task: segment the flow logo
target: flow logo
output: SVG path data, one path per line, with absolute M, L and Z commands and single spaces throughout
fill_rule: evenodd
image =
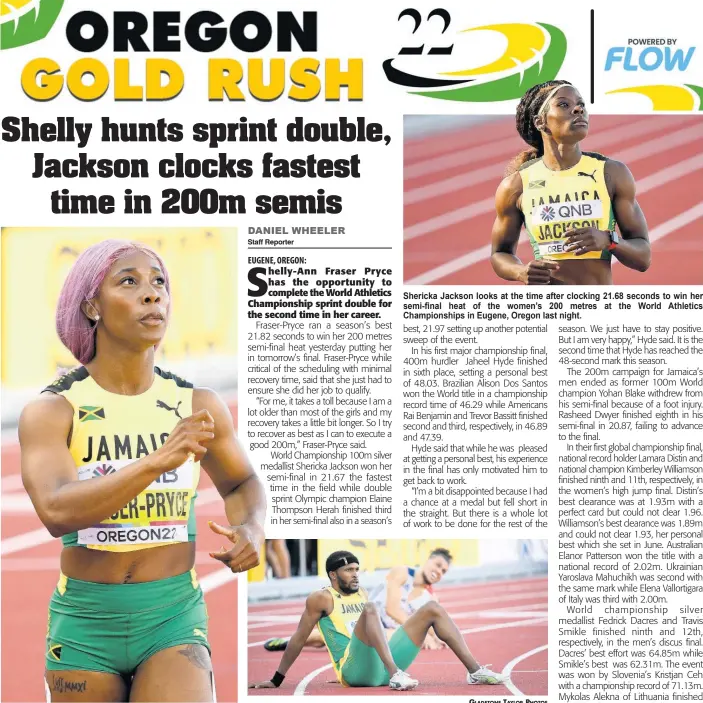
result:
M 682 85 L 646 85 L 626 87 L 608 91 L 607 95 L 628 93 L 644 95 L 651 100 L 653 111 L 703 111 L 703 86 L 690 84 Z
M 629 72 L 663 70 L 667 72 L 676 71 L 685 71 L 688 67 L 697 47 L 690 47 L 686 50 L 667 45 L 668 46 L 649 46 L 641 50 L 631 46 L 621 46 L 611 47 L 608 51 L 605 64 L 605 71 L 610 71 L 618 67 Z M 664 40 L 666 39 L 634 40 L 630 39 L 629 43 L 660 42 L 675 42 L 675 39 Z
M 46 37 L 59 15 L 63 5 L 64 0 L 0 0 L 0 49 L 9 49 L 29 44 L 40 40 Z
M 492 102 L 521 98 L 528 89 L 540 83 L 556 78 L 566 56 L 567 42 L 564 33 L 557 27 L 543 23 L 507 23 L 468 28 L 455 32 L 453 40 L 444 37 L 452 21 L 448 11 L 438 8 L 428 13 L 426 20 L 436 23 L 435 16 L 443 23 L 441 32 L 431 47 L 411 42 L 399 50 L 398 56 L 419 55 L 427 56 L 428 73 L 423 75 L 404 71 L 396 65 L 397 58 L 386 59 L 382 66 L 389 81 L 407 88 L 409 93 L 437 99 L 471 102 Z M 451 56 L 458 42 L 470 40 L 472 32 L 498 32 L 507 42 L 503 54 L 478 67 L 439 72 L 432 72 L 432 56 Z M 419 12 L 411 8 L 400 13 L 398 21 L 408 17 L 414 22 L 414 35 L 424 20 Z

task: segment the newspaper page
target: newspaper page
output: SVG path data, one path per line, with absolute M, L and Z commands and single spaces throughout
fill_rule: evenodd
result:
M 264 3 L 52 0 L 0 0 L 1 449 L 2 701 L 240 701 L 259 696 L 421 695 L 532 701 L 689 701 L 703 698 L 703 184 L 703 70 L 696 3 L 476 4 L 453 2 Z

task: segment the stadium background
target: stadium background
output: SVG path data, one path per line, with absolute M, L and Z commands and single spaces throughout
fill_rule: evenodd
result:
M 4 228 L 1 233 L 2 275 L 1 401 L 2 405 L 2 565 L 2 700 L 23 701 L 44 700 L 43 662 L 48 600 L 59 576 L 60 540 L 53 539 L 39 521 L 21 484 L 16 425 L 22 406 L 64 370 L 78 365 L 59 341 L 55 331 L 54 312 L 59 291 L 67 273 L 81 250 L 105 238 L 135 239 L 152 247 L 163 257 L 171 279 L 172 315 L 166 339 L 157 352 L 157 363 L 197 384 L 215 388 L 227 402 L 236 424 L 237 357 L 237 234 L 235 229 L 123 228 Z M 210 639 L 219 701 L 232 701 L 237 699 L 237 644 L 236 579 L 206 553 L 220 548 L 222 541 L 207 528 L 207 519 L 223 521 L 222 501 L 206 475 L 202 474 L 197 503 L 198 533 L 196 566 L 210 612 Z
M 548 546 L 546 540 L 472 539 L 319 539 L 315 540 L 287 540 L 294 561 L 301 564 L 307 554 L 306 574 L 280 580 L 270 579 L 248 583 L 248 681 L 253 682 L 269 679 L 280 660 L 281 652 L 266 652 L 262 645 L 268 638 L 292 635 L 303 611 L 305 599 L 312 591 L 330 584 L 323 567 L 328 554 L 339 549 L 353 552 L 360 559 L 360 584 L 368 590 L 381 583 L 391 567 L 399 565 L 422 567 L 434 547 L 448 548 L 453 557 L 452 565 L 440 584 L 434 588 L 437 597 L 464 635 L 470 648 L 482 663 L 512 676 L 507 686 L 481 687 L 475 695 L 547 695 L 547 592 Z M 346 689 L 331 681 L 334 677 L 326 650 L 305 649 L 293 666 L 280 689 L 249 691 L 253 695 L 359 695 L 358 689 Z M 416 694 L 433 695 L 468 695 L 463 668 L 449 650 L 421 652 L 409 672 L 421 681 Z M 363 695 L 387 695 L 387 689 L 363 689 Z

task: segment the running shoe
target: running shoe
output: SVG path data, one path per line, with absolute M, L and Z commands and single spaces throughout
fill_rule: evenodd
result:
M 289 641 L 289 638 L 271 638 L 266 641 L 263 646 L 268 651 L 281 651 L 285 650 Z
M 398 669 L 391 679 L 390 678 L 389 686 L 391 690 L 412 690 L 416 688 L 419 682 L 411 677 L 405 672 L 399 669 Z
M 483 666 L 476 671 L 467 675 L 467 684 L 488 684 L 492 685 L 504 683 L 508 678 L 508 677 L 490 670 Z

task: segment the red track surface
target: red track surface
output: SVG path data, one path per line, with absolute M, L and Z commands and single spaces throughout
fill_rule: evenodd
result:
M 53 539 L 49 542 L 3 555 L 1 564 L 2 584 L 2 681 L 0 695 L 2 701 L 44 701 L 44 654 L 48 603 L 59 576 L 60 539 Z M 213 663 L 218 701 L 237 701 L 237 581 L 230 581 L 207 592 L 205 596 L 209 615 L 209 638 L 213 651 Z M 26 495 L 19 481 L 19 446 L 13 442 L 2 446 L 2 484 L 3 512 L 1 521 L 3 552 L 8 538 L 43 528 L 31 507 L 23 510 L 22 503 Z M 223 570 L 222 566 L 209 557 L 208 552 L 223 546 L 222 538 L 212 533 L 207 524 L 208 519 L 222 522 L 225 518 L 221 498 L 196 508 L 198 531 L 196 567 L 201 584 L 208 575 Z M 199 491 L 201 497 L 211 495 L 214 489 L 205 472 L 201 472 Z M 231 407 L 232 413 L 236 418 L 236 407 Z
M 472 652 L 480 662 L 499 672 L 512 664 L 510 686 L 467 686 L 466 671 L 450 650 L 422 651 L 409 669 L 411 675 L 421 681 L 418 690 L 402 695 L 461 695 L 468 696 L 547 695 L 547 578 L 534 578 L 520 580 L 448 586 L 436 588 L 438 598 L 462 631 Z M 281 652 L 266 652 L 261 643 L 270 637 L 291 635 L 304 608 L 304 600 L 250 604 L 248 616 L 249 658 L 249 681 L 269 680 L 281 659 Z M 389 695 L 388 688 L 344 688 L 336 682 L 327 650 L 305 649 L 288 673 L 286 680 L 279 689 L 250 690 L 251 695 L 290 695 L 294 692 L 311 695 Z
M 489 263 L 491 227 L 495 218 L 492 201 L 507 163 L 526 147 L 515 131 L 513 118 L 501 118 L 478 126 L 407 141 L 405 145 L 404 278 L 407 283 L 452 285 L 461 284 L 493 285 L 507 283 L 495 275 Z M 589 135 L 583 145 L 585 150 L 598 151 L 626 163 L 635 177 L 638 189 L 638 201 L 647 219 L 652 243 L 652 267 L 644 274 L 627 268 L 618 263 L 613 266 L 614 284 L 666 284 L 687 285 L 703 283 L 703 167 L 703 120 L 698 116 L 591 116 Z M 517 254 L 526 262 L 532 258 L 524 229 Z

